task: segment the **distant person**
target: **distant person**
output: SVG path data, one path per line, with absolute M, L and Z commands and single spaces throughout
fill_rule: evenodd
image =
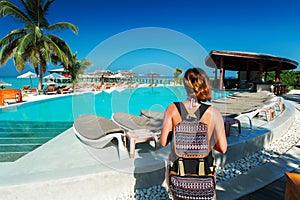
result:
M 212 154 L 212 149 L 224 153 L 227 151 L 227 142 L 224 127 L 224 121 L 219 111 L 213 107 L 202 103 L 211 99 L 212 92 L 208 75 L 201 68 L 193 68 L 187 70 L 184 76 L 184 84 L 187 94 L 187 99 L 182 102 L 175 102 L 169 105 L 165 113 L 164 122 L 160 138 L 161 145 L 165 146 L 171 141 L 171 150 L 168 161 L 168 168 L 166 174 L 166 179 L 170 187 L 170 177 L 180 168 L 181 162 L 183 159 L 184 167 L 184 171 L 185 175 L 194 174 L 200 167 L 199 159 L 191 158 L 180 159 L 175 152 L 175 145 L 174 138 L 178 134 L 175 130 L 176 126 L 180 124 L 184 119 L 191 118 L 195 118 L 195 121 L 204 126 L 205 137 L 197 136 L 192 141 L 198 141 L 207 137 L 208 141 L 208 156 L 204 157 L 205 175 L 213 174 L 213 177 L 215 176 L 214 161 Z M 182 199 L 188 199 L 193 197 L 193 195 L 189 196 L 189 189 L 183 192 L 187 195 L 183 197 L 179 195 L 170 188 L 173 195 L 173 199 L 181 198 Z M 201 113 L 202 110 L 202 116 L 198 117 L 195 113 Z M 198 188 L 192 188 L 201 193 Z M 187 116 L 183 116 L 184 112 L 185 109 Z M 201 182 L 194 185 L 201 185 Z M 213 194 L 215 197 L 215 189 Z M 215 183 L 215 179 L 212 179 Z

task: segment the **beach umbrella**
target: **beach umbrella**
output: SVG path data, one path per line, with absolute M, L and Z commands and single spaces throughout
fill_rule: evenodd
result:
M 110 79 L 115 79 L 116 81 L 120 79 L 124 78 L 126 77 L 119 73 L 115 74 L 113 74 L 107 77 Z
M 69 78 L 66 78 L 63 76 L 57 73 L 52 73 L 50 74 L 49 75 L 44 77 L 44 79 L 48 79 L 55 82 L 56 83 L 58 82 L 55 80 L 64 80 Z
M 134 77 L 139 76 L 139 74 L 130 72 L 131 73 L 127 73 L 124 75 L 128 78 L 130 78 L 130 83 L 132 83 L 133 76 Z
M 48 72 L 53 73 L 61 73 L 65 72 L 65 69 L 63 68 L 57 68 L 59 69 L 48 70 Z
M 30 80 L 30 84 L 32 88 L 32 78 L 37 78 L 37 75 L 34 73 L 30 71 L 27 72 L 21 75 L 17 76 L 17 78 L 29 78 Z
M 61 79 L 65 78 L 65 77 L 57 73 L 52 73 L 44 77 L 46 79 Z
M 160 76 L 160 74 L 154 73 L 147 73 L 149 74 L 144 74 L 144 76 L 148 76 L 152 78 L 152 85 L 154 82 L 154 77 Z
M 123 74 L 118 73 L 116 74 L 114 74 L 107 77 L 110 78 L 115 78 L 113 79 L 122 78 L 126 77 L 122 75 Z
M 43 85 L 53 85 L 57 84 L 53 81 L 49 80 L 45 82 L 44 81 Z
M 2 81 L 0 81 L 0 88 L 2 89 L 6 86 L 11 86 L 12 84 Z

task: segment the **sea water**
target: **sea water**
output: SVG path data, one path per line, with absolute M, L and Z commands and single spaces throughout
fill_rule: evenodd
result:
M 0 81 L 2 81 L 11 84 L 11 86 L 5 86 L 5 88 L 8 88 L 21 89 L 25 86 L 30 86 L 32 88 L 37 88 L 38 86 L 38 78 L 24 78 L 8 77 L 0 77 Z

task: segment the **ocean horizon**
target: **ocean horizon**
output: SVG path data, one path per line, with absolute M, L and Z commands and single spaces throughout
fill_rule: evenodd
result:
M 8 88 L 21 89 L 25 86 L 29 86 L 32 88 L 37 88 L 38 86 L 39 78 L 31 78 L 31 81 L 30 78 L 18 78 L 15 76 L 6 76 L 8 77 L 3 76 L 5 77 L 0 77 L 0 81 L 2 81 L 11 84 L 11 86 L 6 86 L 3 88 Z M 159 79 L 168 80 L 172 79 L 173 81 L 174 77 L 168 76 L 159 76 L 154 78 L 155 80 Z M 137 79 L 139 78 L 144 79 L 151 79 L 151 77 L 143 76 L 138 76 Z
M 30 78 L 25 78 L 9 77 L 0 77 L 0 81 L 2 81 L 11 84 L 11 86 L 6 86 L 3 88 L 8 88 L 21 89 L 25 86 L 29 86 L 28 85 L 32 88 L 37 88 L 38 86 L 38 78 L 31 78 L 31 80 L 30 82 Z

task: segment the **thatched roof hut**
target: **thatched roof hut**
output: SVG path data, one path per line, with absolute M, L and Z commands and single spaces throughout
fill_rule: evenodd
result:
M 251 77 L 251 72 L 254 72 L 258 74 L 260 80 L 262 80 L 262 73 L 265 72 L 275 71 L 276 75 L 275 79 L 280 79 L 280 74 L 282 70 L 287 70 L 296 69 L 298 65 L 298 62 L 289 59 L 278 57 L 272 55 L 253 53 L 247 52 L 225 51 L 220 51 L 214 50 L 210 52 L 205 61 L 207 66 L 215 68 L 215 78 L 217 78 L 217 69 L 221 70 L 220 71 L 220 89 L 224 88 L 223 87 L 223 83 L 225 72 L 225 70 L 238 71 L 240 76 L 242 71 L 245 73 L 244 77 L 246 81 L 250 81 Z

